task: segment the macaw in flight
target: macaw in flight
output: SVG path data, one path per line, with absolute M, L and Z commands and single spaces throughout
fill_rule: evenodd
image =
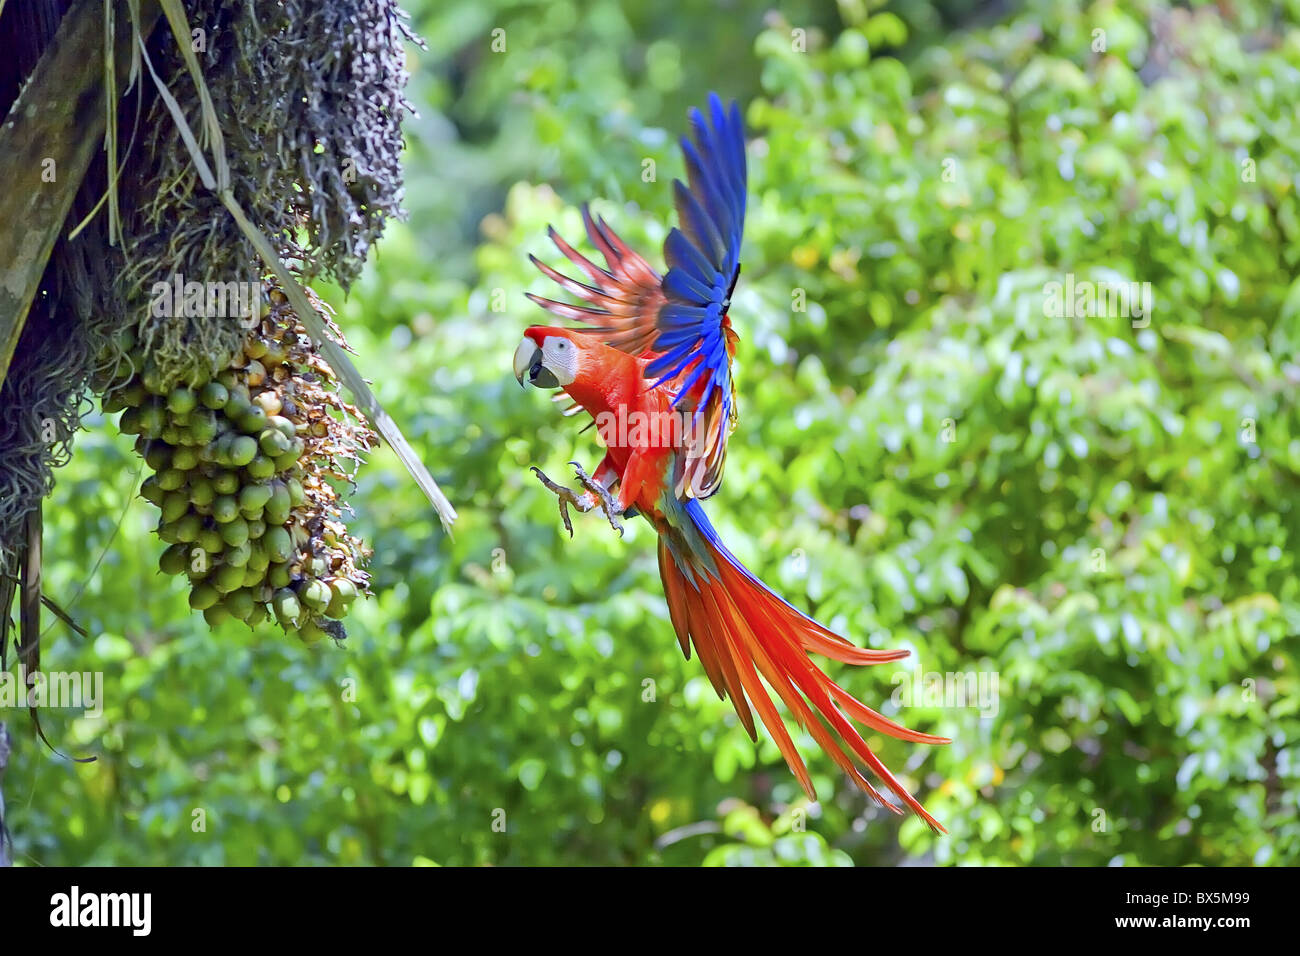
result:
M 737 281 L 747 187 L 744 130 L 736 102 L 727 108 L 711 93 L 707 117 L 694 108 L 690 114 L 695 140 L 681 138 L 689 185 L 673 181 L 679 227 L 671 230 L 663 246 L 668 271 L 662 276 L 583 205 L 587 237 L 605 259 L 606 269 L 594 264 L 549 228 L 549 238 L 590 282 L 573 279 L 530 256 L 539 270 L 587 305 L 579 306 L 528 294 L 533 303 L 582 327 L 533 326 L 526 330 L 512 361 L 519 384 L 562 389 L 573 402 L 567 413 L 589 412 L 608 451 L 591 476 L 575 461 L 577 490 L 557 484 L 534 466 L 538 479 L 558 497 L 561 519 L 572 536 L 568 505 L 584 512 L 599 509 L 621 536 L 621 518 L 644 517 L 659 534 L 658 560 L 672 624 L 687 660 L 693 645 L 716 692 L 731 701 L 750 738 L 757 740 L 751 704 L 810 799 L 816 799 L 809 773 L 763 683 L 775 691 L 795 718 L 858 786 L 896 814 L 904 811 L 883 797 L 862 772 L 856 760 L 933 829 L 944 830 L 872 752 L 849 718 L 897 739 L 943 745 L 948 739 L 906 729 L 855 699 L 808 659 L 811 652 L 848 664 L 867 665 L 899 660 L 909 652 L 861 649 L 806 616 L 763 584 L 725 547 L 700 504 L 720 486 L 728 438 L 737 420 L 732 364 L 737 338 L 727 311 Z

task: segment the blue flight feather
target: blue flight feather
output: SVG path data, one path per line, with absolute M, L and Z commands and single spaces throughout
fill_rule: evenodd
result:
M 674 179 L 674 198 L 680 225 L 670 231 L 663 245 L 668 271 L 660 284 L 666 300 L 656 316 L 657 335 L 652 348 L 660 354 L 646 366 L 646 377 L 656 379 L 651 389 L 677 379 L 675 407 L 693 387 L 700 387 L 701 396 L 695 411 L 696 420 L 710 401 L 720 401 L 722 413 L 717 428 L 727 429 L 730 417 L 732 388 L 724 322 L 731 292 L 737 278 L 747 199 L 747 178 L 744 131 L 739 108 L 735 101 L 725 108 L 716 94 L 710 94 L 706 110 L 692 109 L 689 115 L 692 137 L 680 139 L 688 183 Z

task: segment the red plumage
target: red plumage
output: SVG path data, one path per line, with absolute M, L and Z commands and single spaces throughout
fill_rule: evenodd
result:
M 745 569 L 720 541 L 700 503 L 720 486 L 728 439 L 737 421 L 731 364 L 737 340 L 728 313 L 737 278 L 746 189 L 743 130 L 737 106 L 726 109 L 712 96 L 708 118 L 696 110 L 692 115 L 696 143 L 682 140 L 691 187 L 674 183 L 682 229 L 673 229 L 664 244 L 669 270 L 662 276 L 622 241 L 606 223 L 582 209 L 587 235 L 607 263 L 602 269 L 550 230 L 553 243 L 590 281 L 577 281 L 532 258 L 541 271 L 586 304 L 574 305 L 530 294 L 529 298 L 561 318 L 583 323 L 583 328 L 531 327 L 515 354 L 515 376 L 543 387 L 560 386 L 594 421 L 608 451 L 593 476 L 577 473 L 585 491 L 578 493 L 537 474 L 560 499 L 561 515 L 569 528 L 568 504 L 585 511 L 600 507 L 620 533 L 619 515 L 643 515 L 659 533 L 659 565 L 672 624 L 688 660 L 693 647 L 718 695 L 730 699 L 745 729 L 756 741 L 755 710 L 810 799 L 817 799 L 810 776 L 767 689 L 771 688 L 789 712 L 857 786 L 895 812 L 902 813 L 863 775 L 864 766 L 898 799 L 937 831 L 943 828 L 881 762 L 850 721 L 913 743 L 942 744 L 949 740 L 904 728 L 851 696 L 809 659 L 815 653 L 849 665 L 870 665 L 900 660 L 908 652 L 860 649 L 791 606 Z M 675 416 L 701 428 L 639 432 L 625 427 L 635 420 L 666 421 Z

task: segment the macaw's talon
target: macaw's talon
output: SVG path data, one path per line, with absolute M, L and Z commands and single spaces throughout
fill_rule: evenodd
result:
M 590 509 L 591 505 L 586 505 L 575 491 L 552 481 L 545 473 L 535 466 L 529 466 L 545 487 L 557 496 L 560 515 L 564 526 L 572 539 L 574 533 L 570 516 L 568 510 L 568 505 L 573 503 L 582 513 Z
M 576 462 L 569 462 L 575 469 L 576 478 L 590 494 L 600 501 L 602 510 L 612 527 L 619 533 L 621 538 L 624 534 L 624 526 L 619 520 L 620 510 L 608 488 L 588 476 L 580 464 Z

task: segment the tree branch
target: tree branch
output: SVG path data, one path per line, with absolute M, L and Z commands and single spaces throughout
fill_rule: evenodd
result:
M 54 245 L 104 133 L 106 108 L 104 82 L 104 21 L 102 0 L 75 0 L 0 129 L 0 149 L 7 187 L 0 193 L 0 385 L 4 381 L 25 322 Z M 120 83 L 127 82 L 133 32 L 129 17 L 118 16 L 115 43 L 115 61 Z M 139 23 L 147 33 L 158 17 L 160 7 L 151 0 L 142 0 Z

